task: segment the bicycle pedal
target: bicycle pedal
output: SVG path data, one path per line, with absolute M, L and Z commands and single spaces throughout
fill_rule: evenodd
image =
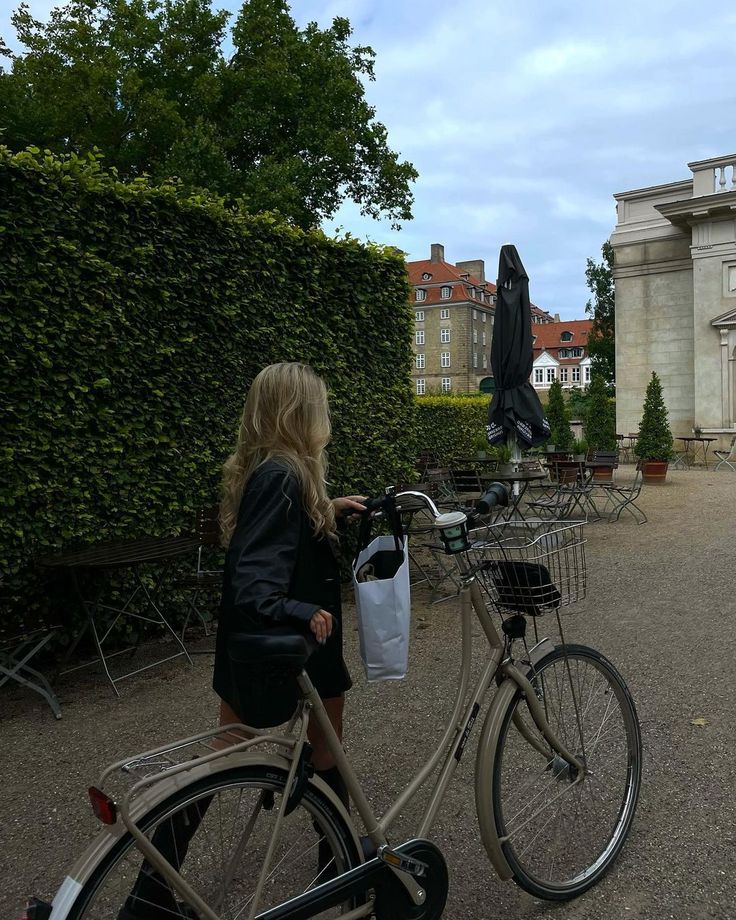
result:
M 428 870 L 427 864 L 419 860 L 397 853 L 385 844 L 384 846 L 379 847 L 377 854 L 378 858 L 393 868 L 406 872 L 416 877 L 421 877 L 425 876 Z

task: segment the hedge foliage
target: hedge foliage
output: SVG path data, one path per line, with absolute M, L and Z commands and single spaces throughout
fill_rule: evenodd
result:
M 228 211 L 218 199 L 183 198 L 174 186 L 151 188 L 144 179 L 125 185 L 93 159 L 59 158 L 31 149 L 17 155 L 0 146 L 0 327 L 2 339 L 0 426 L 0 570 L 23 606 L 43 604 L 43 581 L 30 568 L 33 559 L 54 550 L 111 539 L 176 532 L 190 525 L 195 507 L 217 499 L 220 466 L 232 447 L 245 391 L 256 372 L 271 361 L 306 360 L 327 380 L 331 393 L 334 434 L 329 466 L 335 492 L 373 492 L 388 482 L 409 477 L 413 459 L 413 399 L 410 386 L 412 311 L 403 259 L 398 252 L 301 231 L 269 215 L 255 216 Z
M 429 451 L 444 465 L 451 465 L 459 460 L 475 456 L 479 448 L 489 449 L 485 436 L 490 397 L 448 395 L 444 396 L 427 396 L 417 397 L 416 430 L 417 451 Z

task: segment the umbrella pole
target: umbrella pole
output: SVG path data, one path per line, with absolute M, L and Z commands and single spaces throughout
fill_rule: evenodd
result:
M 511 452 L 511 461 L 516 472 L 518 470 L 521 459 L 521 449 L 514 434 L 509 434 L 507 444 Z M 518 500 L 520 489 L 520 483 L 516 480 L 513 484 L 513 495 Z

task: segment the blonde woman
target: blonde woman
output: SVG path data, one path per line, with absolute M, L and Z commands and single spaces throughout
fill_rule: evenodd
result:
M 227 548 L 222 603 L 218 628 L 213 685 L 221 700 L 220 724 L 238 722 L 226 648 L 229 632 L 263 628 L 267 623 L 298 621 L 307 624 L 321 646 L 307 664 L 307 670 L 322 699 L 337 733 L 341 738 L 344 694 L 352 684 L 342 655 L 342 630 L 332 628 L 341 618 L 339 563 L 336 553 L 336 520 L 352 511 L 364 511 L 360 495 L 329 500 L 326 490 L 326 449 L 331 433 L 326 385 L 309 366 L 297 363 L 278 363 L 265 368 L 256 376 L 246 398 L 236 448 L 224 467 L 221 512 L 222 539 Z M 315 770 L 344 798 L 341 781 L 318 727 L 311 724 L 310 733 Z

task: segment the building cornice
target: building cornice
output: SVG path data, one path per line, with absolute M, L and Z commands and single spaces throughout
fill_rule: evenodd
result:
M 666 273 L 675 271 L 692 270 L 692 261 L 689 257 L 684 259 L 670 260 L 648 263 L 639 263 L 631 265 L 621 266 L 614 266 L 613 271 L 613 280 L 648 275 Z
M 736 327 L 736 309 L 733 309 L 715 318 L 711 321 L 711 325 L 715 327 Z
M 736 216 L 736 191 L 727 191 L 690 199 L 683 201 L 671 202 L 655 205 L 656 210 L 672 223 L 681 227 L 690 227 L 693 223 L 719 216 L 732 217 Z
M 667 193 L 681 191 L 688 192 L 692 195 L 693 180 L 691 179 L 681 180 L 676 182 L 642 188 L 616 193 L 613 196 L 616 201 L 623 201 L 650 198 L 657 194 Z

